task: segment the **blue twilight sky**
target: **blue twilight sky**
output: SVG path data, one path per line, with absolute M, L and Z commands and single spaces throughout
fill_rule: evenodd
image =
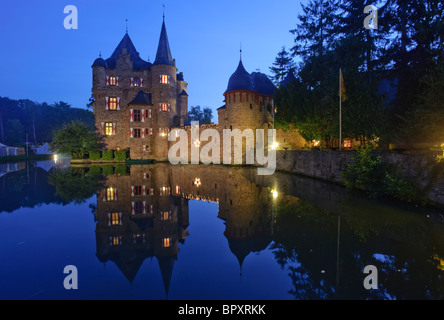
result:
M 3 2 L 0 12 L 0 95 L 16 99 L 27 98 L 39 102 L 66 101 L 74 107 L 84 108 L 91 94 L 92 78 L 91 65 L 101 52 L 105 59 L 109 57 L 125 34 L 125 19 L 128 19 L 129 34 L 136 48 L 144 60 L 154 61 L 161 29 L 163 6 L 165 2 L 165 20 L 172 54 L 178 68 L 188 82 L 189 106 L 207 106 L 215 110 L 223 104 L 223 93 L 226 89 L 229 77 L 235 70 L 239 61 L 239 48 L 242 43 L 243 63 L 248 72 L 259 70 L 269 75 L 269 69 L 282 46 L 291 47 L 293 43 L 293 35 L 288 31 L 295 27 L 302 4 L 308 1 L 286 0 L 127 0 L 22 0 Z M 66 16 L 63 12 L 65 5 L 75 5 L 78 10 L 78 30 L 65 30 L 63 23 Z M 217 120 L 217 114 L 214 110 L 213 122 Z

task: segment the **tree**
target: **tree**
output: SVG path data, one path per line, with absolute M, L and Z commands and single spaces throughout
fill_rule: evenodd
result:
M 92 110 L 93 106 L 94 102 L 95 102 L 95 99 L 92 93 L 91 96 L 89 99 L 88 104 L 87 102 L 86 106 L 89 110 L 90 107 Z
M 289 30 L 295 37 L 295 45 L 291 50 L 293 56 L 299 56 L 304 60 L 313 56 L 322 56 L 331 48 L 336 40 L 333 36 L 335 33 L 335 16 L 332 14 L 337 10 L 338 0 L 331 1 L 325 0 L 311 0 L 306 6 L 302 5 L 303 14 L 299 14 L 298 17 L 299 22 L 295 29 Z
M 293 60 L 289 53 L 286 49 L 284 45 L 281 50 L 278 54 L 272 67 L 269 68 L 272 74 L 271 78 L 275 85 L 279 85 L 285 78 L 289 72 L 295 72 L 295 65 Z
M 209 107 L 205 107 L 204 106 L 203 111 L 199 105 L 197 106 L 192 106 L 190 111 L 188 113 L 188 117 L 189 121 L 199 121 L 200 124 L 210 124 L 213 116 L 212 111 Z
M 54 133 L 54 138 L 50 145 L 51 150 L 60 153 L 68 154 L 75 159 L 82 159 L 90 152 L 98 150 L 99 138 L 90 127 L 83 123 L 78 121 L 74 121 L 64 125 L 63 128 Z

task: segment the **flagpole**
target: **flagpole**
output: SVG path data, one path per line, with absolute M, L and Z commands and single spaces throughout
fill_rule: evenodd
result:
M 340 67 L 339 78 L 339 151 L 342 151 L 342 84 L 341 77 L 342 71 Z

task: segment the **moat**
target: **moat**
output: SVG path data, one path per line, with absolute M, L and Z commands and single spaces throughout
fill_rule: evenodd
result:
M 224 299 L 228 300 L 363 299 L 444 299 L 444 210 L 423 208 L 389 200 L 375 200 L 358 193 L 351 193 L 343 187 L 312 179 L 277 172 L 270 176 L 258 176 L 256 168 L 206 165 L 148 165 L 70 166 L 68 162 L 47 160 L 39 162 L 0 165 L 0 299 L 146 299 L 163 300 Z M 78 269 L 78 289 L 65 290 L 63 270 L 69 264 Z M 366 290 L 363 284 L 367 264 L 378 268 L 378 289 Z

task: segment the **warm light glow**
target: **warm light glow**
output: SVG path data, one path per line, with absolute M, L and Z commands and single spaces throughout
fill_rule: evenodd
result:
M 168 75 L 161 75 L 161 83 L 164 84 L 168 84 Z
M 112 213 L 111 218 L 111 224 L 114 225 L 118 225 L 119 223 L 119 213 Z
M 54 162 L 57 162 L 58 158 L 58 156 L 56 153 L 54 156 Z
M 199 148 L 201 143 L 199 140 L 195 140 L 194 142 L 194 146 L 197 148 Z
M 163 247 L 170 247 L 171 245 L 171 238 L 163 238 Z
M 114 191 L 112 187 L 110 187 L 106 189 L 106 200 L 109 201 L 113 201 L 114 199 Z
M 320 145 L 320 141 L 314 140 L 313 139 L 313 144 L 315 147 Z
M 195 178 L 194 183 L 195 186 L 198 187 L 201 185 L 201 181 L 200 178 Z
M 112 238 L 112 241 L 113 245 L 119 245 L 120 243 L 120 241 L 119 237 L 115 236 Z
M 273 196 L 273 198 L 277 198 L 278 196 L 278 192 L 274 189 L 272 189 L 271 192 Z
M 105 124 L 105 134 L 108 135 L 113 135 L 113 123 L 107 122 Z
M 276 141 L 272 143 L 274 144 L 271 145 L 271 149 L 274 150 L 276 150 L 278 147 L 279 145 Z

